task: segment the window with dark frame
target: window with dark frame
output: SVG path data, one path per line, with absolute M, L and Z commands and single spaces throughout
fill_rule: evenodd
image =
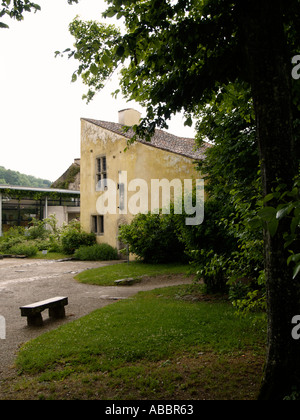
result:
M 107 186 L 107 181 L 106 183 L 107 177 L 107 163 L 106 156 L 104 156 L 96 158 L 96 190 L 99 191 L 104 191 L 104 190 Z
M 96 216 L 92 216 L 92 232 L 96 234 L 97 235 L 103 235 L 104 233 L 104 216 L 98 215 Z

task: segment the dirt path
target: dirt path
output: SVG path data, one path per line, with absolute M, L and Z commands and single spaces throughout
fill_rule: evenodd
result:
M 0 386 L 2 380 L 15 375 L 14 362 L 18 348 L 24 343 L 45 332 L 56 328 L 60 325 L 69 322 L 85 315 L 97 309 L 112 303 L 117 300 L 127 298 L 142 290 L 150 290 L 155 288 L 186 283 L 191 283 L 191 279 L 180 276 L 145 279 L 140 283 L 129 287 L 106 287 L 86 285 L 77 282 L 74 277 L 77 273 L 89 269 L 109 265 L 113 263 L 68 261 L 62 262 L 43 260 L 33 260 L 5 259 L 0 261 L 0 316 L 4 317 L 6 322 L 6 339 L 0 339 Z M 28 304 L 50 298 L 56 296 L 68 296 L 69 304 L 66 308 L 66 319 L 57 321 L 48 321 L 46 310 L 43 314 L 44 326 L 37 328 L 28 328 L 26 318 L 21 318 L 19 307 Z

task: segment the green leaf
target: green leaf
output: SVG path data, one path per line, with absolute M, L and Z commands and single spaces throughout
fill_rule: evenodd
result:
M 98 68 L 93 62 L 90 67 L 90 71 L 93 75 L 97 75 L 98 73 Z
M 272 194 L 269 194 L 265 197 L 263 201 L 265 202 L 263 203 L 266 203 L 274 199 L 274 193 L 270 193 Z
M 73 83 L 77 81 L 77 76 L 75 72 L 72 76 L 72 81 Z
M 111 18 L 115 16 L 118 12 L 118 10 L 114 8 L 110 7 L 112 8 L 110 8 L 106 11 L 103 14 L 104 17 L 107 18 Z
M 257 217 L 254 218 L 249 221 L 249 225 L 251 229 L 255 230 L 262 227 L 262 222 L 261 218 Z
M 258 214 L 260 218 L 261 218 L 265 221 L 270 221 L 274 218 L 276 218 L 276 214 L 277 212 L 275 208 L 271 207 L 266 207 L 262 209 L 261 209 Z
M 112 64 L 111 61 L 110 57 L 105 53 L 104 53 L 102 57 L 101 56 L 103 64 L 108 66 Z
M 291 262 L 297 263 L 300 262 L 300 254 L 295 254 L 291 255 L 288 259 L 288 266 L 290 263 Z
M 117 49 L 116 52 L 117 56 L 122 57 L 124 56 L 125 50 L 124 46 L 120 45 Z
M 272 237 L 274 237 L 276 233 L 278 228 L 279 222 L 277 219 L 275 219 L 271 220 L 268 224 L 268 229 Z
M 300 264 L 297 264 L 294 270 L 293 275 L 293 279 L 295 279 L 300 272 Z
M 184 126 L 192 127 L 193 123 L 193 121 L 191 117 L 192 116 L 189 116 L 184 123 Z
M 276 217 L 279 220 L 286 216 L 289 212 L 289 207 L 285 207 L 283 208 L 277 212 Z
M 299 217 L 295 217 L 292 219 L 291 226 L 291 230 L 292 234 L 295 234 L 296 230 L 299 225 Z

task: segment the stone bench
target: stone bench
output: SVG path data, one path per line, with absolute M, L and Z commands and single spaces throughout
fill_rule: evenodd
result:
M 131 278 L 128 278 L 116 280 L 114 282 L 115 285 L 120 286 L 130 286 L 141 282 L 143 276 L 139 277 Z
M 22 317 L 27 317 L 27 322 L 28 326 L 43 326 L 43 319 L 41 314 L 44 310 L 49 309 L 49 317 L 56 319 L 61 319 L 65 317 L 65 306 L 68 305 L 68 297 L 55 297 L 50 299 L 38 302 L 28 305 L 20 307 Z

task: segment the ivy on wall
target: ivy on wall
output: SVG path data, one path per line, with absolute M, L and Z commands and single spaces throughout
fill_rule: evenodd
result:
M 58 200 L 63 197 L 68 197 L 69 198 L 73 197 L 75 198 L 79 198 L 79 194 L 74 192 L 74 194 L 70 194 L 69 192 L 64 193 L 62 192 L 58 192 L 54 190 L 52 191 L 47 190 L 47 191 L 22 190 L 17 190 L 13 189 L 9 188 L 0 188 L 0 193 L 2 193 L 2 195 L 7 196 L 13 199 L 17 199 L 19 200 L 24 199 L 41 200 L 47 197 L 48 199 L 53 200 Z

